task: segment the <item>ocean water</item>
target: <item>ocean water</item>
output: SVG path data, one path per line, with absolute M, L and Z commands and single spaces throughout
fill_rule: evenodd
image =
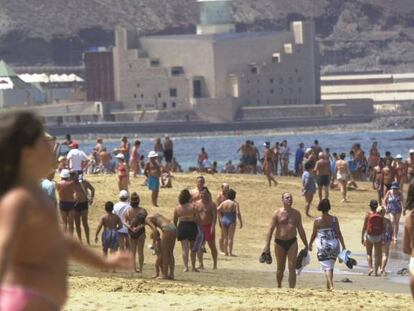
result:
M 414 140 L 403 140 L 414 135 L 414 130 L 395 130 L 373 131 L 350 131 L 340 132 L 336 130 L 325 130 L 321 131 L 277 134 L 278 133 L 240 134 L 193 136 L 183 136 L 171 137 L 174 143 L 174 155 L 184 170 L 197 165 L 197 159 L 201 148 L 204 147 L 209 155 L 210 162 L 217 161 L 220 169 L 228 160 L 232 160 L 234 165 L 239 162 L 240 156 L 237 152 L 238 148 L 247 140 L 252 140 L 259 149 L 260 153 L 263 154 L 263 143 L 269 141 L 273 145 L 286 139 L 291 150 L 291 158 L 290 165 L 292 170 L 294 163 L 294 155 L 299 143 L 303 142 L 306 148 L 312 146 L 315 139 L 318 139 L 322 148 L 330 148 L 331 152 L 344 153 L 348 154 L 351 147 L 354 143 L 360 143 L 363 150 L 368 154 L 373 142 L 378 140 L 378 148 L 382 156 L 386 151 L 390 151 L 393 156 L 400 153 L 405 159 L 408 155 L 408 150 L 414 147 Z M 137 138 L 141 141 L 140 153 L 145 156 L 153 149 L 155 137 L 151 138 L 145 137 L 141 138 L 131 136 L 129 139 L 132 145 Z M 89 154 L 95 146 L 95 141 L 84 141 L 80 140 L 80 148 Z M 109 152 L 120 146 L 120 139 L 103 140 Z M 71 139 L 77 139 L 75 136 Z

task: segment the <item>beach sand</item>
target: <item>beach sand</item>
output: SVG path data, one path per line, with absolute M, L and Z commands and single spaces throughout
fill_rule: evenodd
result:
M 359 183 L 360 189 L 349 193 L 349 203 L 341 204 L 339 191 L 333 191 L 331 195 L 332 213 L 338 217 L 347 247 L 354 253 L 360 265 L 353 270 L 349 270 L 342 264 L 337 263 L 334 278 L 335 292 L 327 292 L 324 275 L 320 272 L 315 250 L 311 253 L 312 262 L 297 279 L 297 288 L 293 290 L 287 289 L 287 272 L 283 283 L 284 289 L 277 289 L 275 278 L 276 265 L 259 264 L 258 259 L 263 249 L 266 231 L 273 211 L 281 206 L 281 194 L 288 191 L 294 195 L 294 208 L 304 211 L 304 200 L 300 193 L 301 186 L 298 178 L 289 177 L 279 178 L 279 186 L 269 188 L 264 176 L 236 175 L 207 175 L 206 184 L 215 197 L 224 180 L 237 191 L 237 200 L 240 204 L 245 227 L 236 231 L 234 251 L 237 257 L 219 256 L 219 269 L 213 271 L 210 253 L 205 254 L 205 269 L 199 273 L 192 272 L 184 273 L 181 256 L 181 246 L 178 242 L 175 249 L 176 267 L 176 281 L 152 280 L 154 257 L 149 250 L 145 248 L 145 264 L 143 274 L 121 271 L 114 273 L 104 273 L 72 263 L 70 268 L 69 289 L 69 298 L 64 310 L 258 310 L 326 310 L 330 309 L 407 310 L 414 308 L 407 284 L 407 277 L 396 277 L 396 269 L 400 267 L 391 261 L 389 267 L 390 277 L 366 277 L 364 249 L 360 242 L 363 219 L 368 207 L 368 201 L 377 197 L 369 183 Z M 176 205 L 179 191 L 184 188 L 194 188 L 196 174 L 176 174 L 173 183 L 173 189 L 161 189 L 159 202 L 160 208 L 151 208 L 150 193 L 143 184 L 144 178 L 131 179 L 130 191 L 137 191 L 141 197 L 141 205 L 150 212 L 158 212 L 170 218 Z M 103 205 L 108 200 L 117 201 L 117 192 L 116 178 L 113 174 L 105 176 L 88 176 L 87 178 L 96 188 L 96 201 L 90 210 L 91 240 L 93 240 L 97 221 L 104 212 Z M 309 241 L 313 220 L 304 216 L 304 226 Z M 316 198 L 310 213 L 315 216 L 319 215 L 315 208 Z M 340 282 L 345 278 L 351 279 L 352 283 Z M 100 252 L 100 245 L 94 245 L 95 250 Z M 151 243 L 148 236 L 145 245 Z M 405 263 L 405 258 L 401 258 L 400 263 Z M 390 282 L 395 279 L 399 282 Z

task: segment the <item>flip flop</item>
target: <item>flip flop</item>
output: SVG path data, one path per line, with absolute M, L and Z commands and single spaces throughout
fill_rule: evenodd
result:
M 352 282 L 349 278 L 345 278 L 340 281 L 343 283 L 352 283 Z
M 266 254 L 264 251 L 259 258 L 259 262 L 261 263 L 265 263 L 266 261 Z
M 269 251 L 266 255 L 266 264 L 271 264 L 272 262 L 272 257 L 270 252 Z

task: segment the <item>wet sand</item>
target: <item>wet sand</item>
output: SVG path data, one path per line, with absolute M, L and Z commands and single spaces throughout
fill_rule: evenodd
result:
M 181 246 L 178 242 L 175 249 L 176 265 L 176 281 L 160 281 L 150 279 L 154 272 L 154 257 L 146 248 L 144 271 L 142 275 L 131 272 L 106 273 L 72 264 L 71 269 L 69 298 L 65 310 L 263 310 L 310 310 L 314 309 L 325 310 L 334 308 L 354 310 L 358 309 L 381 310 L 407 310 L 413 307 L 407 283 L 407 277 L 397 276 L 396 271 L 407 265 L 405 257 L 390 260 L 388 277 L 368 277 L 363 247 L 360 242 L 362 224 L 369 200 L 376 196 L 369 183 L 359 183 L 360 190 L 349 192 L 350 203 L 341 204 L 338 190 L 331 193 L 332 213 L 338 217 L 347 246 L 355 255 L 359 265 L 351 271 L 342 264 L 337 263 L 334 278 L 335 292 L 327 292 L 325 279 L 319 268 L 315 252 L 312 253 L 312 262 L 297 279 L 297 290 L 276 289 L 275 275 L 276 265 L 259 264 L 258 259 L 263 247 L 266 231 L 273 211 L 281 205 L 281 194 L 287 190 L 294 195 L 294 207 L 304 212 L 304 199 L 300 195 L 300 183 L 298 178 L 278 178 L 281 183 L 278 187 L 268 188 L 264 176 L 216 175 L 207 177 L 207 185 L 215 196 L 222 182 L 227 181 L 237 192 L 237 200 L 240 204 L 245 226 L 236 231 L 234 251 L 237 257 L 219 256 L 219 267 L 217 271 L 212 270 L 212 263 L 209 251 L 205 256 L 205 270 L 199 273 L 189 272 L 184 274 L 181 256 Z M 195 186 L 195 174 L 177 174 L 173 182 L 174 189 L 160 189 L 160 207 L 155 209 L 150 207 L 150 193 L 143 185 L 144 178 L 132 179 L 130 190 L 139 192 L 142 204 L 149 212 L 157 211 L 171 219 L 180 189 Z M 91 240 L 93 239 L 97 221 L 103 213 L 103 203 L 108 200 L 116 201 L 117 196 L 116 177 L 108 175 L 103 177 L 87 177 L 97 188 L 96 201 L 90 210 Z M 313 219 L 305 217 L 304 224 L 306 235 L 310 238 Z M 316 216 L 316 198 L 311 210 L 312 215 Z M 350 279 L 353 283 L 341 283 L 344 278 Z M 395 255 L 401 256 L 398 243 Z M 287 273 L 282 286 L 287 287 Z M 151 242 L 147 236 L 146 245 Z M 101 247 L 94 245 L 99 252 Z

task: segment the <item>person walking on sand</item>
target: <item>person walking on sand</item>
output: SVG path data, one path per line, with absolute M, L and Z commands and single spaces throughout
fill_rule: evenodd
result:
M 322 198 L 327 199 L 329 198 L 329 191 L 331 174 L 330 173 L 330 163 L 326 155 L 322 152 L 320 152 L 318 161 L 316 163 L 314 170 L 316 177 L 318 187 L 318 191 L 319 201 L 323 200 L 322 199 Z M 322 192 L 324 192 L 324 197 L 322 197 Z
M 119 194 L 119 200 L 121 200 L 114 205 L 113 213 L 117 215 L 121 220 L 124 223 L 125 221 L 125 215 L 130 206 L 129 201 L 128 203 L 129 196 L 128 192 L 125 190 L 121 190 Z M 123 226 L 122 228 L 118 230 L 119 240 L 119 247 L 121 251 L 124 251 L 129 250 L 128 229 L 124 224 Z
M 103 230 L 101 238 L 103 255 L 108 256 L 108 250 L 111 254 L 116 252 L 118 249 L 118 241 L 119 237 L 118 232 L 123 226 L 121 219 L 117 215 L 113 213 L 114 204 L 110 201 L 105 203 L 105 208 L 106 214 L 101 217 L 96 230 L 95 239 L 95 243 L 98 243 L 98 235 L 103 227 Z
M 402 249 L 404 253 L 410 256 L 409 267 L 409 284 L 413 300 L 414 300 L 414 213 L 413 204 L 408 207 L 407 213 L 405 219 Z
M 177 235 L 177 227 L 169 219 L 157 213 L 147 216 L 146 221 L 147 224 L 152 224 L 155 228 L 159 228 L 162 232 L 161 237 L 161 262 L 162 267 L 161 272 L 161 279 L 167 279 L 174 280 L 175 260 L 174 255 L 174 251 L 175 243 Z
M 380 213 L 383 219 L 384 229 L 383 237 L 382 242 L 382 246 L 381 248 L 382 252 L 381 269 L 380 273 L 383 277 L 387 275 L 386 271 L 386 267 L 388 262 L 390 246 L 392 240 L 393 230 L 391 221 L 387 218 L 385 216 L 386 212 L 385 209 L 380 206 L 377 209 L 377 213 Z
M 377 212 L 378 204 L 377 200 L 371 200 L 369 204 L 370 210 L 365 217 L 361 235 L 361 243 L 366 247 L 368 267 L 369 268 L 368 275 L 371 276 L 373 272 L 378 277 L 378 270 L 381 265 L 381 256 L 382 246 L 384 231 L 384 223 L 381 214 Z M 374 269 L 373 266 L 373 261 L 372 254 L 374 250 Z
M 60 172 L 61 181 L 56 184 L 56 188 L 58 192 L 59 198 L 59 207 L 62 220 L 63 228 L 63 232 L 68 232 L 73 236 L 74 230 L 74 207 L 76 203 L 75 194 L 75 188 L 74 181 L 70 179 L 70 170 L 65 169 Z
M 298 251 L 297 235 L 298 233 L 307 251 L 308 247 L 308 244 L 303 226 L 300 212 L 292 207 L 293 203 L 293 198 L 291 194 L 287 192 L 282 194 L 282 199 L 283 207 L 277 210 L 273 214 L 266 237 L 266 243 L 263 251 L 270 254 L 270 244 L 273 234 L 276 228 L 275 241 L 275 251 L 277 266 L 277 271 L 276 275 L 278 288 L 282 288 L 282 282 L 286 265 L 286 261 L 288 261 L 289 281 L 289 288 L 295 288 L 296 284 L 296 262 Z
M 119 147 L 119 150 L 120 154 L 124 155 L 124 160 L 127 167 L 127 171 L 129 176 L 129 165 L 130 161 L 131 145 L 129 142 L 127 137 L 125 136 L 121 138 L 121 143 Z
M 235 201 L 236 193 L 233 189 L 229 189 L 227 193 L 227 199 L 218 206 L 217 210 L 222 226 L 221 231 L 222 229 L 224 239 L 223 241 L 223 245 L 225 256 L 231 256 L 236 257 L 233 253 L 234 238 L 236 229 L 237 221 L 238 220 L 240 224 L 240 230 L 243 226 L 242 215 L 241 217 L 239 202 Z
M 81 222 L 84 229 L 85 233 L 86 240 L 88 245 L 90 245 L 90 233 L 88 219 L 88 212 L 89 208 L 93 203 L 94 198 L 95 194 L 95 189 L 90 182 L 84 179 L 79 180 L 78 176 L 76 172 L 71 172 L 71 179 L 74 181 L 75 195 L 76 202 L 74 208 L 74 218 L 77 235 L 80 241 L 82 241 L 82 237 Z
M 163 147 L 164 151 L 164 155 L 167 167 L 169 167 L 171 170 L 171 164 L 173 157 L 173 143 L 169 136 L 170 135 L 165 135 L 164 143 Z
M 296 176 L 302 176 L 303 172 L 303 162 L 305 154 L 304 145 L 303 143 L 300 143 L 298 149 L 296 150 L 295 157 L 295 165 L 294 163 L 295 172 Z
M 393 226 L 393 242 L 395 243 L 397 242 L 399 227 L 399 222 L 402 211 L 402 204 L 403 200 L 399 185 L 397 182 L 393 182 L 390 190 L 386 194 L 384 198 L 384 204 L 386 211 L 389 216 Z
M 217 218 L 217 206 L 213 203 L 211 193 L 206 186 L 201 192 L 201 199 L 195 203 L 196 208 L 198 212 L 199 217 L 201 226 L 203 230 L 204 236 L 204 242 L 208 242 L 207 243 L 211 251 L 213 262 L 213 269 L 217 269 L 217 250 L 215 240 L 215 230 Z M 200 263 L 199 269 L 204 269 L 203 257 L 204 253 L 202 249 L 198 254 L 199 265 Z
M 177 240 L 181 242 L 182 248 L 182 255 L 184 266 L 185 267 L 184 272 L 189 272 L 188 263 L 189 257 L 189 253 L 191 250 L 191 260 L 192 272 L 200 272 L 195 266 L 196 262 L 196 253 L 192 251 L 193 246 L 198 232 L 198 217 L 197 212 L 194 206 L 191 202 L 191 196 L 190 192 L 186 188 L 180 192 L 178 199 L 180 204 L 174 209 L 174 218 L 173 220 L 174 224 L 177 228 Z
M 409 182 L 410 184 L 414 177 L 414 149 L 410 149 L 409 152 L 409 157 L 406 159 L 405 164 L 405 174 L 408 184 Z
M 146 235 L 145 234 L 145 230 L 146 218 L 148 214 L 146 210 L 140 206 L 140 196 L 135 192 L 131 194 L 130 201 L 130 206 L 125 213 L 123 224 L 128 230 L 129 239 L 130 245 L 130 249 L 133 255 L 134 272 L 142 273 L 143 269 L 144 259 L 144 248 Z M 136 256 L 138 252 L 139 269 L 137 269 L 136 264 Z
M 342 235 L 337 217 L 329 214 L 331 207 L 330 203 L 328 199 L 322 199 L 319 203 L 317 209 L 322 213 L 321 217 L 316 218 L 314 222 L 313 229 L 309 244 L 309 250 L 312 251 L 312 245 L 316 238 L 317 241 L 317 257 L 322 269 L 325 274 L 327 282 L 327 290 L 333 290 L 333 273 L 336 260 L 340 252 L 340 243 L 343 249 L 346 249 L 344 240 Z
M 382 170 L 383 170 L 384 163 L 382 159 L 379 159 L 378 163 L 379 164 L 372 168 L 372 177 L 373 189 L 377 191 L 378 198 L 378 202 L 382 202 L 384 195 L 384 191 L 383 174 Z
M 155 151 L 158 155 L 158 160 L 160 164 L 162 163 L 164 156 L 164 151 L 162 142 L 160 137 L 157 137 L 155 141 L 154 148 L 154 153 Z
M 133 173 L 133 177 L 137 177 L 138 174 L 139 176 L 140 170 L 139 163 L 141 155 L 140 154 L 139 150 L 141 143 L 138 139 L 134 142 L 134 146 L 132 150 L 130 164 L 131 169 Z
M 263 172 L 265 176 L 266 176 L 268 181 L 269 186 L 270 188 L 272 184 L 273 183 L 276 187 L 278 183 L 275 179 L 273 175 L 274 173 L 274 154 L 270 147 L 270 142 L 266 142 L 264 145 L 265 149 L 264 153 L 263 168 Z
M 79 176 L 83 176 L 83 172 L 86 167 L 88 166 L 89 160 L 88 156 L 86 155 L 84 151 L 80 150 L 79 149 L 79 144 L 76 142 L 72 142 L 69 146 L 71 149 L 67 155 L 66 158 L 69 164 L 69 168 L 71 171 L 75 171 L 77 172 Z
M 152 204 L 154 207 L 158 207 L 158 197 L 159 193 L 160 183 L 161 170 L 157 160 L 158 160 L 158 155 L 155 151 L 151 151 L 148 155 L 149 160 L 146 164 L 144 170 L 144 174 L 147 178 L 148 182 L 148 187 L 152 192 L 151 198 L 152 200 Z
M 109 258 L 105 258 L 80 243 L 67 234 L 63 233 L 59 226 L 56 209 L 39 187 L 40 180 L 46 176 L 54 166 L 56 160 L 52 150 L 53 146 L 46 137 L 40 120 L 29 112 L 0 113 L 0 160 L 1 164 L 0 185 L 0 310 L 61 310 L 67 297 L 69 258 L 86 265 L 100 269 L 127 268 L 132 264 L 130 257 L 124 254 L 118 254 Z
M 312 172 L 313 168 L 313 162 L 309 161 L 307 163 L 306 161 L 304 168 L 305 170 L 302 176 L 302 193 L 305 198 L 306 206 L 305 205 L 305 210 L 306 216 L 311 217 L 309 213 L 310 209 L 316 189 L 315 180 L 311 172 Z
M 220 206 L 220 204 L 226 200 L 227 200 L 227 194 L 230 188 L 229 184 L 225 183 L 224 182 L 221 186 L 221 189 L 216 198 L 216 207 Z M 220 249 L 221 254 L 224 255 L 225 254 L 224 249 L 223 243 L 224 239 L 221 221 L 219 216 L 218 218 L 217 216 L 220 229 L 219 249 Z
M 194 202 L 199 201 L 201 198 L 201 191 L 204 189 L 205 185 L 205 180 L 204 176 L 200 175 L 196 177 L 196 188 L 192 189 L 190 192 L 190 193 L 192 197 L 191 201 Z
M 347 202 L 347 185 L 349 180 L 352 180 L 352 176 L 349 167 L 348 163 L 345 159 L 345 153 L 341 153 L 339 156 L 339 160 L 337 161 L 336 162 L 336 166 L 335 177 L 339 184 L 342 197 L 342 203 Z
M 128 191 L 129 179 L 128 166 L 125 160 L 125 158 L 124 154 L 120 153 L 116 155 L 116 157 L 118 161 L 117 171 L 118 183 L 118 190 L 121 191 L 123 190 Z

